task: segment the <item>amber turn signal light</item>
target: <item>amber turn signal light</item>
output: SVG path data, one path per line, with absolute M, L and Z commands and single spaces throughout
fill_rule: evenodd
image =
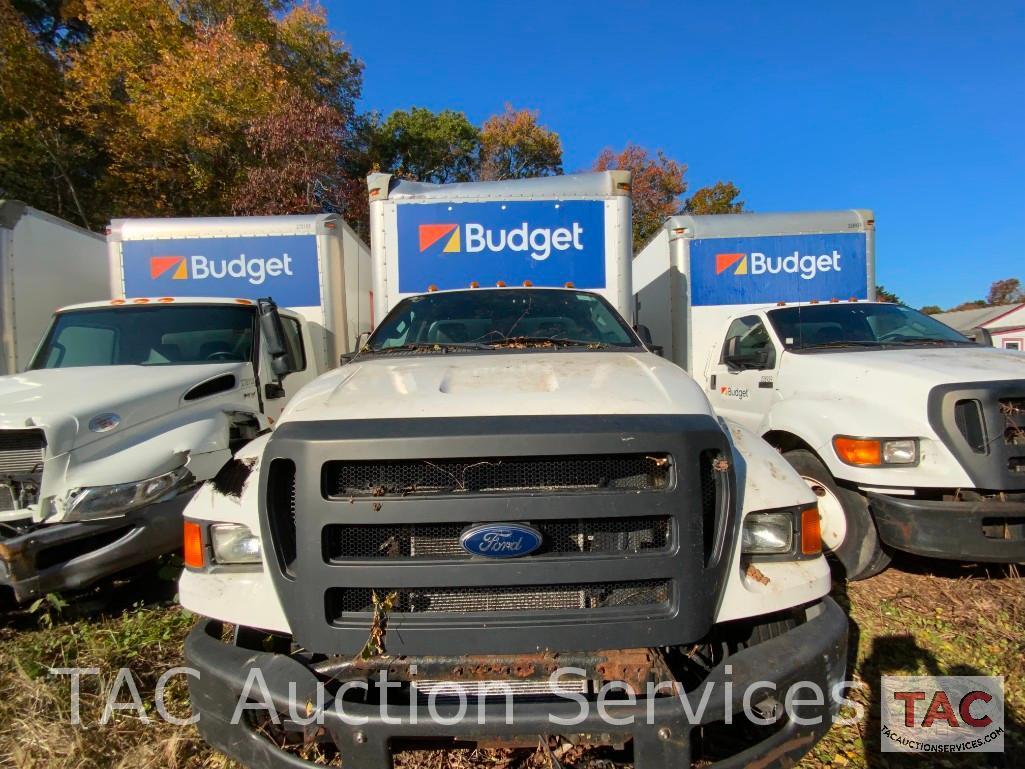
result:
M 801 510 L 801 550 L 803 555 L 814 555 L 820 553 L 822 549 L 820 515 L 817 506 Z
M 882 464 L 882 451 L 881 442 L 877 439 L 865 439 L 836 436 L 833 441 L 834 447 L 838 456 L 845 462 L 851 465 L 866 466 L 878 466 Z
M 195 522 L 186 520 L 184 524 L 184 562 L 186 566 L 199 569 L 205 566 L 204 550 L 202 539 L 202 530 L 201 525 Z

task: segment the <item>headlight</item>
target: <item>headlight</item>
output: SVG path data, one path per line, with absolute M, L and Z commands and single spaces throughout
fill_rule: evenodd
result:
M 262 561 L 262 552 L 260 538 L 252 533 L 247 526 L 239 524 L 222 524 L 212 524 L 209 529 L 211 547 L 215 563 L 224 564 L 235 564 L 258 563 Z
M 82 520 L 120 515 L 138 507 L 165 499 L 173 495 L 192 482 L 193 475 L 184 466 L 173 471 L 141 481 L 107 486 L 88 487 L 70 490 L 65 500 L 65 507 L 71 518 Z
M 794 538 L 794 519 L 791 513 L 751 513 L 745 518 L 742 533 L 742 552 L 746 554 L 784 554 L 792 551 Z
M 821 552 L 820 516 L 816 505 L 750 513 L 745 517 L 742 532 L 742 554 L 755 557 L 783 556 L 782 560 L 818 557 Z
M 918 440 L 914 438 L 892 438 L 888 439 L 872 438 L 857 438 L 839 435 L 833 438 L 833 445 L 837 455 L 846 464 L 864 467 L 881 467 L 891 465 L 916 465 L 919 460 Z

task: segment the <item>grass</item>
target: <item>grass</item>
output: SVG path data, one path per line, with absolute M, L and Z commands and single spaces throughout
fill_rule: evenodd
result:
M 872 579 L 837 589 L 837 597 L 849 610 L 853 621 L 851 643 L 854 675 L 869 686 L 855 697 L 868 709 L 869 720 L 857 725 L 833 728 L 801 763 L 799 768 L 842 767 L 873 769 L 907 766 L 967 767 L 972 766 L 1024 766 L 1025 680 L 1025 580 L 1005 568 L 964 568 L 908 560 Z M 173 582 L 152 579 L 104 587 L 102 608 L 92 604 L 98 594 L 82 597 L 58 610 L 44 602 L 35 612 L 9 616 L 0 630 L 0 765 L 20 769 L 129 769 L 235 769 L 236 764 L 205 745 L 193 726 L 176 726 L 154 717 L 148 724 L 132 711 L 115 712 L 106 725 L 98 724 L 119 667 L 130 666 L 147 714 L 155 715 L 154 688 L 162 672 L 181 663 L 181 646 L 194 618 L 173 604 Z M 1007 714 L 1006 754 L 974 754 L 931 761 L 928 757 L 879 753 L 877 687 L 880 674 L 1004 674 Z M 536 769 L 553 765 L 550 756 L 542 751 L 494 759 L 495 754 L 404 755 L 401 767 L 530 767 Z M 71 725 L 69 677 L 49 674 L 56 667 L 97 668 L 98 674 L 81 678 L 81 726 Z M 181 719 L 189 715 L 185 678 L 177 677 L 167 691 L 167 711 Z M 129 689 L 123 685 L 120 701 L 129 700 Z M 591 767 L 611 767 L 611 762 L 591 762 Z M 572 763 L 572 753 L 561 756 L 565 764 Z

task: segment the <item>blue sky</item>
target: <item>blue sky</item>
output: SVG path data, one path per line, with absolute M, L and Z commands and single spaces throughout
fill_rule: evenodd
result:
M 477 123 L 509 104 L 540 110 L 541 122 L 561 134 L 566 171 L 585 170 L 600 150 L 633 141 L 687 163 L 690 190 L 723 178 L 735 181 L 752 211 L 772 211 L 864 207 L 875 210 L 877 226 L 877 278 L 909 303 L 950 305 L 984 295 L 993 279 L 1025 276 L 1025 1 L 832 3 L 828 2 L 623 2 L 547 0 L 376 3 L 324 0 L 330 24 L 366 65 L 362 108 L 386 112 L 413 106 L 460 110 Z

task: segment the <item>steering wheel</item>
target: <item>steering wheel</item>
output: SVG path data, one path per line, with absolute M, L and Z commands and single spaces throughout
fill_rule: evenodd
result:
M 235 360 L 236 358 L 233 352 L 224 350 L 226 351 L 216 351 L 206 356 L 206 360 L 210 361 L 227 360 Z

